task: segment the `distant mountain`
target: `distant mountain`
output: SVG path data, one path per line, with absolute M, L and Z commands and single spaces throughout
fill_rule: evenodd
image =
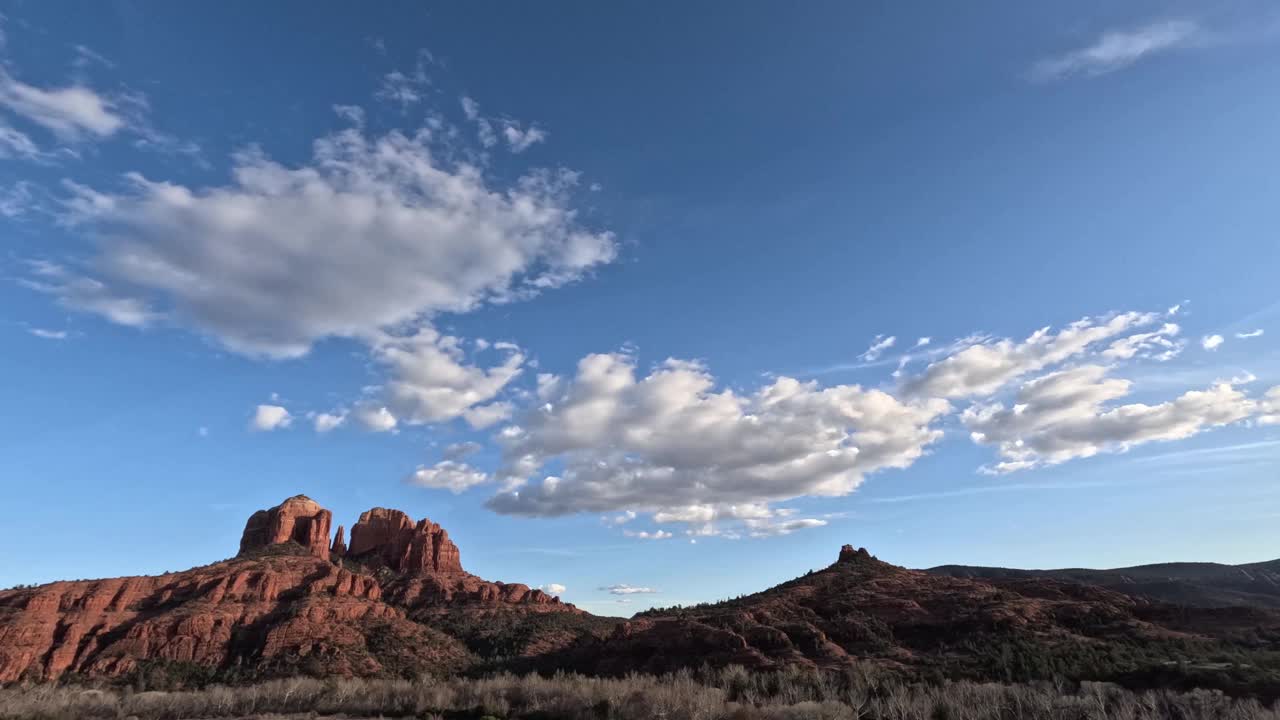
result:
M 1257 677 L 1195 682 L 1227 688 L 1251 687 L 1280 688 L 1280 659 L 1272 657 L 1280 636 L 1280 611 L 1256 608 L 1195 608 L 1177 607 L 1099 587 L 1045 577 L 961 577 L 905 569 L 876 559 L 864 550 L 845 546 L 833 565 L 758 593 L 719 603 L 651 610 L 618 627 L 609 638 L 565 649 L 558 666 L 608 673 L 673 671 L 687 666 L 740 664 L 749 668 L 805 667 L 839 669 L 868 661 L 918 677 L 942 676 L 1002 680 L 1026 680 L 1061 677 L 1141 683 L 1170 673 L 1229 667 L 1249 668 Z M 1234 658 L 1224 666 L 1219 659 Z
M 484 580 L 463 570 L 460 550 L 441 526 L 381 507 L 364 512 L 347 537 L 342 526 L 330 537 L 331 513 L 307 497 L 297 496 L 248 518 L 236 558 L 161 576 L 59 582 L 0 591 L 0 682 L 101 678 L 233 683 L 281 675 L 410 677 L 496 670 L 569 670 L 606 675 L 739 665 L 751 669 L 848 669 L 870 665 L 914 678 L 943 677 L 1014 681 L 1063 677 L 1166 685 L 1190 682 L 1186 673 L 1213 672 L 1193 683 L 1280 698 L 1280 610 L 1256 607 L 1181 607 L 1093 585 L 1014 571 L 971 570 L 965 575 L 907 570 L 845 545 L 831 566 L 755 594 L 723 602 L 645 611 L 628 621 L 593 616 L 527 585 Z M 1222 566 L 1179 566 L 1178 576 L 1216 582 Z M 1252 574 L 1274 573 L 1274 567 L 1259 567 Z
M 943 576 L 992 580 L 1046 578 L 1099 586 L 1127 594 L 1173 604 L 1207 608 L 1214 607 L 1244 606 L 1280 609 L 1280 559 L 1265 562 L 1237 565 L 1210 563 L 1164 563 L 1112 569 L 1092 569 L 1074 568 L 1047 570 L 1029 570 L 973 566 L 947 565 L 930 568 L 924 572 Z

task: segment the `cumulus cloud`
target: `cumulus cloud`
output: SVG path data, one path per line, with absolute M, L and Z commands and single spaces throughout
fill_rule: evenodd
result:
M 94 264 L 109 289 L 163 301 L 176 318 L 212 336 L 233 351 L 253 356 L 298 357 L 322 338 L 378 336 L 383 329 L 437 313 L 468 311 L 488 301 L 509 301 L 569 282 L 616 256 L 613 234 L 582 229 L 568 200 L 577 176 L 570 172 L 534 171 L 506 188 L 492 187 L 475 166 L 444 162 L 431 129 L 369 137 L 359 128 L 351 128 L 315 141 L 311 163 L 289 168 L 253 150 L 236 155 L 230 185 L 196 188 L 129 175 L 131 191 L 113 194 L 81 189 L 68 203 L 70 218 L 98 230 L 99 251 Z
M 1256 410 L 1256 403 L 1230 384 L 1222 383 L 1203 391 L 1190 391 L 1168 402 L 1152 405 L 1140 404 L 1110 405 L 1129 394 L 1132 382 L 1107 376 L 1108 368 L 1097 365 L 1085 365 L 1037 377 L 1021 385 L 1010 408 L 999 402 L 975 405 L 964 412 L 961 418 L 976 443 L 996 446 L 1001 461 L 990 469 L 995 472 L 1010 472 L 1045 465 L 1051 465 L 1104 452 L 1122 452 L 1140 443 L 1187 438 L 1204 430 L 1246 419 Z
M 539 587 L 544 591 L 554 595 L 559 595 L 564 593 L 567 588 L 563 584 L 555 583 L 548 583 Z
M 399 420 L 411 425 L 442 422 L 463 416 L 475 429 L 487 427 L 509 417 L 512 407 L 506 402 L 490 402 L 513 380 L 521 374 L 525 357 L 518 347 L 506 345 L 501 349 L 508 354 L 502 363 L 488 368 L 468 363 L 463 342 L 458 338 L 442 334 L 430 327 L 421 327 L 411 335 L 401 336 L 382 334 L 373 342 L 372 355 L 389 370 L 389 379 L 382 391 L 389 412 Z
M 1218 334 L 1205 335 L 1201 340 L 1201 344 L 1202 348 L 1208 351 L 1215 351 L 1223 344 L 1225 340 L 1223 336 Z
M 767 503 L 802 496 L 840 496 L 855 490 L 867 472 L 910 466 L 942 433 L 930 424 L 951 407 L 938 399 L 904 402 L 885 392 L 854 385 L 827 387 L 782 377 L 746 396 L 716 386 L 716 380 L 700 364 L 668 359 L 645 377 L 638 377 L 632 357 L 620 353 L 583 357 L 572 380 L 542 383 L 544 405 L 526 413 L 499 434 L 506 462 L 500 474 L 514 487 L 491 498 L 487 506 L 501 513 L 535 516 L 628 510 L 654 511 L 655 521 L 705 524 L 717 518 L 743 519 L 749 507 L 761 511 Z M 534 484 L 521 484 L 552 461 L 563 470 Z
M 629 510 L 621 514 L 610 517 L 604 517 L 600 520 L 606 525 L 613 526 L 617 526 L 628 523 L 636 519 L 637 513 L 633 511 Z
M 1131 30 L 1108 30 L 1090 45 L 1039 61 L 1031 69 L 1031 78 L 1040 81 L 1056 80 L 1072 76 L 1098 76 L 1122 69 L 1152 55 L 1195 46 L 1204 40 L 1204 32 L 1197 23 L 1187 20 L 1166 20 L 1151 23 Z
M 319 433 L 327 433 L 345 424 L 347 414 L 344 410 L 339 412 L 329 413 L 325 412 L 319 413 L 313 413 L 309 416 L 313 423 L 314 430 Z
M 278 405 L 261 404 L 256 407 L 254 415 L 250 422 L 250 429 L 257 431 L 270 431 L 289 427 L 292 423 L 293 417 L 286 408 Z
M 30 121 L 47 129 L 63 140 L 78 140 L 85 137 L 108 137 L 127 126 L 127 120 L 116 102 L 83 85 L 71 85 L 59 88 L 44 89 L 19 81 L 0 67 L 0 105 Z
M 475 469 L 464 463 L 451 460 L 444 460 L 432 466 L 419 466 L 406 480 L 417 487 L 448 490 L 453 493 L 458 494 L 474 486 L 486 483 L 490 479 L 487 473 Z
M 1258 418 L 1258 422 L 1263 425 L 1275 425 L 1280 424 L 1280 385 L 1270 389 L 1266 394 L 1260 404 L 1260 414 Z
M 1256 330 L 1238 333 L 1234 336 L 1239 339 L 1250 339 L 1260 337 L 1265 334 L 1263 329 L 1254 329 Z
M 1156 321 L 1160 315 L 1153 313 L 1126 312 L 1102 317 L 1086 317 L 1055 333 L 1048 327 L 1040 329 L 1020 343 L 1007 338 L 998 340 L 982 338 L 964 344 L 961 349 L 930 365 L 919 375 L 908 379 L 904 384 L 904 390 L 909 396 L 960 398 L 990 395 L 1016 378 L 1042 370 L 1082 354 L 1094 344 L 1116 337 Z M 1167 336 L 1159 331 L 1129 347 L 1112 345 L 1107 352 L 1122 353 L 1132 349 L 1136 355 L 1144 343 L 1150 345 Z
M 398 420 L 385 406 L 363 405 L 356 408 L 354 412 L 357 421 L 366 429 L 375 432 L 390 432 L 397 428 Z
M 640 586 L 634 586 L 624 583 L 605 586 L 598 589 L 606 591 L 614 595 L 649 594 L 658 593 L 658 590 L 652 588 Z
M 891 336 L 877 335 L 868 349 L 868 350 L 858 357 L 864 361 L 869 362 L 873 362 L 879 358 L 885 350 L 892 348 L 896 342 L 896 336 Z

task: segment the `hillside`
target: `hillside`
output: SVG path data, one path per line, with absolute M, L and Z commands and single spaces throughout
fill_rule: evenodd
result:
M 299 495 L 249 518 L 236 558 L 162 576 L 64 582 L 0 592 L 0 683 L 23 679 L 50 680 L 69 675 L 125 677 L 142 672 L 176 672 L 234 680 L 299 673 L 350 676 L 440 674 L 456 672 L 482 664 L 486 654 L 467 634 L 449 634 L 433 625 L 458 623 L 458 617 L 485 617 L 507 628 L 506 653 L 541 652 L 576 641 L 579 635 L 612 627 L 543 592 L 524 585 L 487 581 L 463 571 L 458 548 L 443 529 L 426 519 L 415 523 L 403 512 L 376 507 L 364 513 L 353 527 L 349 549 L 341 527 L 330 542 L 330 513 L 308 498 Z
M 330 534 L 331 513 L 299 495 L 248 519 L 236 558 L 162 576 L 64 582 L 0 592 L 0 681 L 159 678 L 164 686 L 245 681 L 302 674 L 320 677 L 412 677 L 503 670 L 570 670 L 601 675 L 739 666 L 754 670 L 844 670 L 867 665 L 906 677 L 1018 681 L 1061 677 L 1161 684 L 1195 683 L 1272 696 L 1280 685 L 1280 612 L 1266 608 L 1184 608 L 1100 587 L 1046 577 L 960 577 L 900 568 L 846 545 L 833 565 L 755 594 L 720 603 L 646 611 L 627 621 L 595 617 L 527 585 L 484 580 L 463 570 L 460 550 L 441 526 L 381 507 L 364 512 L 346 537 L 343 526 Z
M 1093 569 L 1075 568 L 1044 570 L 1030 570 L 958 565 L 947 565 L 926 569 L 929 573 L 954 577 L 994 580 L 1045 578 L 1094 585 L 1124 593 L 1174 604 L 1201 607 L 1249 606 L 1280 609 L 1280 559 L 1265 562 L 1237 565 L 1210 563 L 1164 563 L 1112 569 Z
M 836 670 L 869 660 L 915 677 L 953 677 L 1018 681 L 1047 678 L 1134 680 L 1174 668 L 1191 673 L 1210 667 L 1242 671 L 1233 679 L 1219 678 L 1227 688 L 1240 683 L 1274 688 L 1280 665 L 1273 652 L 1280 637 L 1280 613 L 1261 609 L 1184 609 L 1102 588 L 1046 578 L 986 580 L 912 571 L 880 561 L 864 550 L 845 547 L 833 565 L 753 595 L 719 603 L 649 611 L 620 626 L 609 639 L 571 650 L 563 661 L 576 668 L 616 674 L 629 671 L 664 672 L 705 663 L 767 669 L 789 665 Z

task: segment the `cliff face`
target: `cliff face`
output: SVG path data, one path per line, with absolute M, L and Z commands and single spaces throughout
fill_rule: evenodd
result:
M 332 514 L 317 503 L 304 495 L 298 495 L 288 499 L 276 507 L 255 512 L 248 520 L 240 543 L 240 554 L 292 541 L 306 548 L 311 555 L 328 560 L 330 551 L 329 534 Z
M 400 573 L 415 575 L 446 573 L 463 573 L 459 549 L 450 539 L 446 530 L 425 518 L 416 523 L 402 511 L 383 508 L 374 508 L 363 513 L 352 528 L 350 545 L 346 552 L 348 557 L 370 564 L 383 566 Z
M 54 679 L 71 672 L 97 676 L 125 676 L 147 663 L 192 663 L 211 668 L 241 667 L 285 672 L 304 661 L 337 675 L 371 675 L 406 666 L 431 671 L 458 670 L 477 659 L 460 640 L 411 618 L 443 613 L 468 615 L 564 613 L 581 615 L 575 607 L 524 585 L 485 581 L 462 570 L 457 548 L 442 528 L 426 519 L 414 524 L 403 512 L 376 508 L 365 513 L 352 529 L 350 549 L 345 549 L 340 534 L 330 543 L 331 513 L 304 496 L 296 496 L 271 509 L 256 512 L 246 523 L 238 558 L 163 576 L 64 582 L 0 592 L 0 683 L 24 679 Z

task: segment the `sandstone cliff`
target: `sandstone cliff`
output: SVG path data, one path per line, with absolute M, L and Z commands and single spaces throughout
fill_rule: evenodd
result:
M 237 558 L 164 576 L 65 582 L 0 592 L 0 683 L 24 679 L 54 679 L 71 672 L 94 676 L 123 676 L 152 663 L 187 663 L 209 668 L 246 668 L 254 673 L 295 671 L 303 661 L 334 675 L 372 675 L 407 668 L 446 672 L 464 667 L 477 659 L 463 642 L 418 620 L 441 613 L 502 614 L 581 613 L 571 605 L 524 585 L 485 581 L 462 570 L 459 551 L 444 529 L 425 519 L 415 524 L 402 512 L 377 508 L 364 513 L 352 529 L 350 549 L 344 547 L 341 529 L 330 542 L 331 513 L 301 494 L 251 516 L 246 524 Z

